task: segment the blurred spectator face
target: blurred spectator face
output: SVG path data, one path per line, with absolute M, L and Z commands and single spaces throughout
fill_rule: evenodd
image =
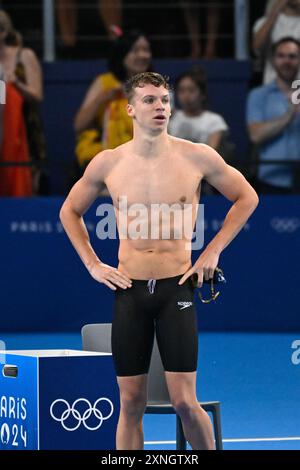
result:
M 202 92 L 195 82 L 189 77 L 183 77 L 180 81 L 177 86 L 177 98 L 180 106 L 184 111 L 189 112 L 193 112 L 202 110 L 202 105 L 204 98 L 204 96 Z
M 152 57 L 151 51 L 149 42 L 144 36 L 139 37 L 125 57 L 123 62 L 125 67 L 131 75 L 147 71 L 150 65 Z
M 298 71 L 300 64 L 300 49 L 295 43 L 291 42 L 287 42 L 279 45 L 276 50 L 274 54 L 273 61 L 274 67 L 276 71 L 278 76 L 283 80 L 288 81 L 293 81 L 297 77 Z

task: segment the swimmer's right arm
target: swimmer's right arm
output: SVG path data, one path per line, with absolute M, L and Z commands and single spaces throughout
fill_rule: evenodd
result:
M 60 211 L 60 219 L 65 230 L 71 242 L 91 276 L 97 281 L 106 285 L 113 290 L 117 290 L 115 286 L 126 288 L 131 286 L 131 280 L 126 276 L 115 268 L 104 264 L 97 256 L 91 245 L 89 235 L 83 219 L 83 216 L 98 196 L 103 187 L 105 176 L 108 170 L 108 163 L 107 154 L 108 150 L 97 155 L 89 164 L 82 178 L 74 185 L 66 199 Z

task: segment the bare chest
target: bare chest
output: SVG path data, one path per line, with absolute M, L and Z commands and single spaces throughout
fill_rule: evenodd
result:
M 126 199 L 128 205 L 137 204 L 142 204 L 148 206 L 152 204 L 191 204 L 198 195 L 201 178 L 200 175 L 196 173 L 192 167 L 187 164 L 185 165 L 180 161 L 174 161 L 166 160 L 166 161 L 142 164 L 128 161 L 126 166 L 123 161 L 112 173 L 108 178 L 106 182 L 109 191 L 111 195 L 115 206 L 119 207 L 119 201 Z

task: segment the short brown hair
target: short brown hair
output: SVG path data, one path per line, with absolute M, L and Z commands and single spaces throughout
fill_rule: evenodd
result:
M 125 92 L 129 102 L 132 101 L 133 96 L 135 88 L 139 87 L 143 87 L 145 85 L 150 84 L 158 87 L 162 86 L 168 90 L 170 89 L 169 81 L 169 77 L 160 75 L 160 74 L 153 72 L 144 72 L 135 75 L 126 81 L 125 86 Z

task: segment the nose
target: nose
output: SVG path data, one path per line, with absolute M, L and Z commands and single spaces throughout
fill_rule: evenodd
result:
M 158 100 L 156 107 L 157 112 L 158 111 L 162 111 L 165 110 L 165 106 L 161 100 Z

